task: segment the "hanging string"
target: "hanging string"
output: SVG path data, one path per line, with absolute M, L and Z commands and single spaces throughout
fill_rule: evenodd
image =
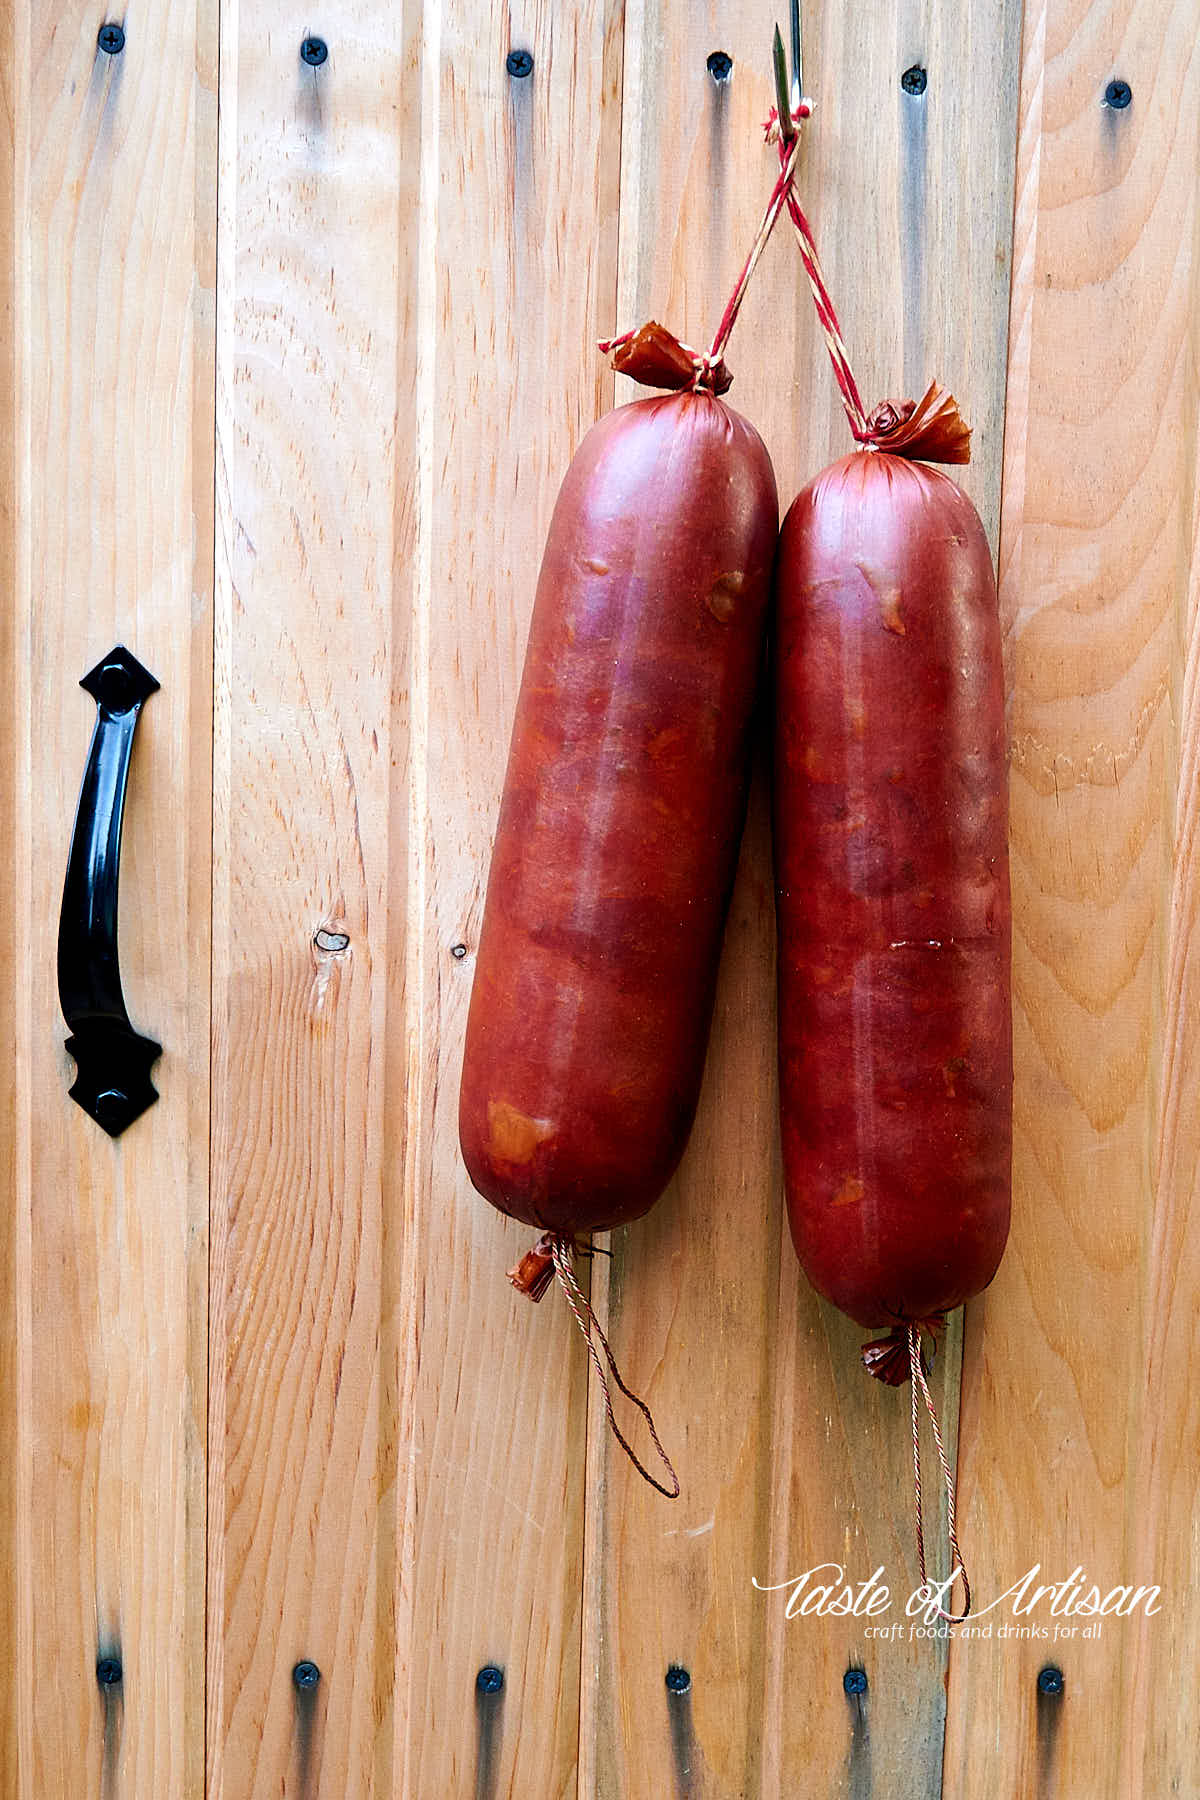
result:
M 955 1488 L 921 1354 L 919 1325 L 908 1325 L 907 1332 L 911 1385 L 911 1400 L 917 1547 L 920 1578 L 923 1589 L 929 1591 L 924 1541 L 918 1394 L 918 1383 L 929 1415 L 944 1479 L 947 1499 L 947 1528 L 953 1578 L 948 1593 L 952 1593 L 954 1582 L 961 1577 L 964 1594 L 963 1612 L 956 1614 L 946 1610 L 939 1604 L 935 1609 L 938 1617 L 949 1623 L 963 1623 L 971 1612 L 971 1590 L 957 1539 L 955 1504 Z
M 573 1269 L 571 1239 L 555 1234 L 550 1243 L 555 1272 L 584 1339 L 601 1385 L 609 1425 L 617 1441 L 646 1482 L 667 1498 L 678 1498 L 681 1490 L 675 1470 L 661 1443 L 649 1408 L 645 1402 L 628 1388 L 621 1375 L 613 1352 L 588 1300 L 579 1288 Z M 644 1416 L 656 1450 L 670 1478 L 671 1486 L 666 1486 L 647 1470 L 618 1427 L 614 1413 L 608 1377 L 596 1347 L 596 1338 L 602 1348 L 613 1379 L 620 1390 Z
M 756 237 L 720 321 L 707 357 L 699 359 L 705 366 L 704 373 L 719 362 L 730 337 L 742 303 L 758 262 L 785 204 L 794 197 L 792 187 L 801 144 L 798 128 L 789 145 L 780 147 L 781 170 L 768 202 Z M 802 100 L 795 116 L 798 122 L 810 118 L 812 109 L 810 101 Z
M 724 310 L 709 350 L 702 353 L 680 340 L 672 340 L 692 363 L 692 379 L 689 385 L 692 391 L 714 387 L 714 376 L 723 375 L 725 387 L 730 379 L 721 368 L 723 355 L 759 260 L 785 205 L 795 198 L 792 190 L 801 142 L 798 129 L 789 144 L 781 150 L 781 169 L 765 209 L 757 234 Z M 605 355 L 629 345 L 639 334 L 629 331 L 598 341 L 598 349 Z M 811 102 L 802 99 L 794 116 L 798 122 L 811 116 Z
M 786 205 L 798 237 L 801 260 L 808 278 L 818 316 L 852 433 L 857 442 L 870 444 L 872 439 L 867 429 L 867 418 L 851 366 L 834 305 L 824 279 L 811 227 L 790 182 L 786 190 Z M 785 169 L 795 161 L 781 130 L 777 112 L 773 108 L 764 127 L 767 141 L 778 144 L 781 163 Z M 811 102 L 804 101 L 792 119 L 811 116 Z

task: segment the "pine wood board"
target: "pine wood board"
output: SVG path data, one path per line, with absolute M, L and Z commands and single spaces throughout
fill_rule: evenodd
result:
M 946 1646 L 928 1642 L 868 1644 L 858 1621 L 783 1619 L 787 1595 L 753 1590 L 833 1559 L 859 1581 L 882 1563 L 897 1595 L 916 1587 L 907 1400 L 868 1381 L 857 1363 L 862 1333 L 813 1297 L 796 1267 L 781 1209 L 774 1068 L 773 913 L 765 796 L 760 768 L 726 942 L 706 1082 L 693 1138 L 678 1177 L 652 1215 L 615 1237 L 605 1299 L 618 1355 L 676 1455 L 685 1496 L 674 1509 L 648 1491 L 611 1446 L 596 1404 L 591 1417 L 580 1795 L 725 1799 L 795 1792 L 868 1796 L 940 1793 Z M 808 6 L 804 15 L 807 84 L 817 102 L 799 177 L 865 396 L 920 392 L 935 374 L 953 386 L 977 430 L 968 486 L 992 527 L 998 513 L 1019 22 L 1015 8 L 900 8 L 895 18 Z M 668 9 L 651 1 L 627 8 L 619 326 L 657 315 L 693 343 L 707 342 L 756 225 L 776 167 L 757 129 L 770 104 L 768 24 L 748 5 Z M 801 483 L 849 444 L 794 244 L 782 229 L 764 257 L 728 353 L 736 382 L 729 399 L 759 425 L 775 460 L 784 507 Z M 940 1360 L 938 1394 L 953 1450 L 960 1345 L 953 1333 Z M 848 1700 L 841 1679 L 851 1661 L 868 1669 L 867 1700 Z M 919 100 L 902 93 L 900 74 L 915 63 L 927 69 L 929 87 Z M 731 79 L 716 83 L 705 65 L 713 49 L 733 57 Z M 671 1664 L 689 1670 L 691 1690 L 673 1698 L 664 1682 Z M 968 120 L 974 146 L 969 166 L 960 151 Z M 1013 94 L 1010 110 L 995 106 L 996 89 Z
M 1037 1562 L 1044 1581 L 1065 1580 L 1078 1565 L 1100 1586 L 1162 1584 L 1160 1616 L 1104 1620 L 1099 1638 L 960 1644 L 952 1654 L 946 1783 L 951 1792 L 1111 1797 L 1194 1792 L 1199 1772 L 1190 1699 L 1175 1677 L 1198 1648 L 1192 1581 L 1197 1413 L 1188 1378 L 1200 1268 L 1191 1216 L 1197 1179 L 1194 768 L 1197 497 L 1197 56 L 1195 8 L 1029 3 L 1025 19 L 1002 544 L 1002 595 L 1013 689 L 1012 833 L 1017 1091 L 1013 1242 L 995 1285 L 969 1322 L 961 1448 L 984 1592 L 1001 1593 Z M 1064 1673 L 1062 1700 L 1037 1700 L 1035 1677 L 1048 1661 Z M 1127 109 L 1104 104 L 1112 77 L 1132 87 Z
M 217 343 L 217 558 L 214 882 L 214 1048 L 209 1630 L 209 1793 L 233 1800 L 268 1794 L 367 1793 L 390 1780 L 391 1754 L 379 1738 L 394 1649 L 386 1575 L 396 1531 L 396 1415 L 380 1403 L 396 1390 L 384 1310 L 397 1244 L 386 1213 L 394 1173 L 385 1153 L 390 1051 L 395 960 L 402 954 L 403 896 L 391 892 L 393 712 L 405 632 L 395 592 L 397 484 L 408 454 L 408 420 L 397 411 L 408 204 L 401 121 L 409 84 L 405 16 L 347 0 L 321 17 L 329 58 L 319 67 L 301 62 L 302 25 L 252 0 L 222 8 Z M 292 1671 L 303 1660 L 321 1671 L 317 1687 L 297 1686 Z
M 204 85 L 215 53 L 215 17 L 203 0 L 132 21 L 121 57 L 101 54 L 93 8 L 20 4 L 8 10 L 4 29 L 6 357 L 4 503 L 10 634 L 5 655 L 11 918 L 17 931 L 7 1018 L 15 1077 L 6 1139 L 5 1336 L 12 1339 L 3 1391 L 11 1683 L 0 1753 L 4 1791 L 21 1800 L 72 1794 L 194 1796 L 203 1784 L 204 1320 L 207 1203 L 208 869 L 210 832 L 208 576 L 212 508 L 211 279 L 213 105 Z M 63 875 L 96 706 L 77 682 L 118 641 L 124 641 L 162 682 L 138 728 L 126 815 L 122 873 L 121 973 L 134 1022 L 165 1044 L 154 1074 L 161 1100 L 115 1143 L 67 1097 L 74 1076 L 55 990 L 56 941 Z M 120 1657 L 121 1686 L 97 1687 L 99 1656 Z
M 585 1355 L 566 1309 L 554 1294 L 533 1307 L 504 1281 L 533 1234 L 497 1216 L 470 1187 L 457 1148 L 457 1108 L 461 1047 L 490 854 L 541 548 L 558 486 L 582 434 L 611 403 L 613 379 L 594 346 L 615 313 L 621 10 L 605 2 L 562 9 L 543 3 L 480 16 L 426 8 L 417 390 L 418 489 L 411 663 L 409 929 L 410 1134 L 406 1224 L 409 1246 L 401 1320 L 410 1465 L 403 1595 L 411 1653 L 401 1679 L 407 1757 L 398 1791 L 417 1800 L 429 1794 L 569 1796 L 576 1792 L 586 1393 Z M 504 1689 L 494 1697 L 476 1691 L 477 1672 L 487 1665 L 503 1670 Z M 532 54 L 532 75 L 510 77 L 505 59 L 512 48 Z
M 20 508 L 20 444 L 23 410 L 18 399 L 21 362 L 18 344 L 21 191 L 25 180 L 22 137 L 14 122 L 25 114 L 24 87 L 28 72 L 14 7 L 0 11 L 0 116 L 14 123 L 0 133 L 0 386 L 0 591 L 13 597 L 10 605 L 0 608 L 0 668 L 4 702 L 0 710 L 0 832 L 3 842 L 15 846 L 18 808 L 15 640 L 17 635 L 18 543 Z M 17 1163 L 15 1081 L 0 1089 L 0 1350 L 0 1468 L 8 1472 L 0 1477 L 0 1608 L 17 1631 L 22 1594 L 16 1474 L 20 1429 L 17 1377 Z M 19 1795 L 18 1721 L 20 1696 L 17 1683 L 7 1682 L 0 1698 L 0 1793 Z M 0 982 L 0 1040 L 16 1047 L 17 1017 L 15 982 Z M 0 907 L 9 920 L 17 919 L 16 858 L 10 855 L 0 866 Z

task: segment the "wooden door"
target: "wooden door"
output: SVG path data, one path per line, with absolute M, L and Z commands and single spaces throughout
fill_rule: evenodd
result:
M 935 1386 L 959 1474 L 964 1547 L 984 1606 L 1029 1570 L 1163 1587 L 1164 1609 L 1072 1637 L 867 1638 L 861 1618 L 787 1618 L 778 1583 L 825 1559 L 914 1586 L 905 1402 L 857 1369 L 858 1332 L 806 1289 L 784 1228 L 775 1121 L 772 908 L 763 733 L 698 1125 L 680 1174 L 651 1216 L 612 1237 L 591 1293 L 628 1376 L 649 1398 L 684 1485 L 674 1507 L 644 1489 L 613 1449 L 573 1323 L 553 1299 L 531 1308 L 502 1279 L 526 1240 L 472 1193 L 455 1146 L 458 1067 L 491 842 L 541 542 L 561 475 L 588 425 L 631 393 L 595 352 L 595 338 L 657 315 L 693 343 L 713 330 L 770 188 L 768 13 L 744 0 L 470 6 L 330 0 L 318 17 L 253 0 L 165 0 L 115 16 L 76 0 L 15 0 L 0 13 L 0 573 L 10 603 L 0 610 L 0 898 L 12 930 L 0 1021 L 14 1076 L 0 1098 L 0 1585 L 10 1653 L 0 1695 L 0 1793 L 16 1800 L 460 1800 L 782 1800 L 783 1795 L 1138 1800 L 1200 1785 L 1186 1692 L 1200 1620 L 1190 1589 L 1197 1426 L 1187 1376 L 1198 1290 L 1195 884 L 1198 30 L 1194 0 L 804 6 L 806 81 L 816 101 L 799 176 L 862 387 L 872 399 L 946 380 L 975 428 L 967 484 L 998 552 L 1011 705 L 1017 1088 L 1013 1240 L 996 1284 L 954 1326 Z M 78 680 L 120 641 L 160 680 L 135 739 L 121 873 L 121 967 L 133 1021 L 162 1042 L 156 1105 L 115 1141 L 75 1106 L 54 977 L 60 894 L 94 707 Z M 734 403 L 761 428 L 786 499 L 847 444 L 801 269 L 785 225 L 765 253 L 730 349 Z

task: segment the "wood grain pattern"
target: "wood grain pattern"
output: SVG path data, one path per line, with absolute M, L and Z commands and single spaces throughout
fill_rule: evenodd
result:
M 756 793 L 727 940 L 705 1092 L 691 1147 L 672 1189 L 649 1218 L 617 1236 L 607 1300 L 619 1356 L 650 1399 L 685 1486 L 677 1514 L 641 1488 L 592 1416 L 580 1793 L 608 1796 L 763 1796 L 805 1791 L 860 1796 L 938 1794 L 944 1710 L 944 1649 L 926 1643 L 868 1644 L 858 1620 L 784 1620 L 786 1593 L 756 1594 L 751 1581 L 781 1582 L 824 1560 L 841 1561 L 857 1581 L 883 1563 L 895 1593 L 915 1587 L 907 1402 L 869 1382 L 857 1364 L 861 1332 L 814 1298 L 799 1274 L 782 1219 L 776 1146 L 771 878 L 764 796 Z M 819 108 L 806 140 L 801 179 L 865 397 L 920 390 L 935 373 L 954 387 L 978 429 L 968 484 L 987 519 L 997 516 L 1015 116 L 995 107 L 997 85 L 1016 93 L 1017 8 L 901 8 L 896 16 L 805 6 L 806 74 Z M 770 185 L 772 164 L 757 128 L 770 103 L 766 30 L 756 9 L 725 4 L 673 13 L 651 1 L 628 9 L 622 200 L 621 326 L 652 312 L 698 343 L 717 317 Z M 730 348 L 734 403 L 760 426 L 776 461 L 784 506 L 805 479 L 846 447 L 845 429 L 794 245 L 781 233 L 764 260 Z M 957 1339 L 941 1358 L 939 1398 L 952 1433 L 957 1393 Z M 848 1702 L 841 1680 L 849 1661 L 869 1668 L 868 1700 Z M 692 1673 L 686 1718 L 663 1684 L 673 1662 Z M 920 101 L 902 94 L 900 74 L 918 61 L 930 77 Z M 733 56 L 732 80 L 717 85 L 705 69 L 713 48 Z M 965 168 L 960 143 L 968 119 L 977 142 Z
M 13 1707 L 4 1714 L 3 1791 L 19 1800 L 72 1796 L 195 1795 L 203 1783 L 204 1315 L 207 1198 L 208 876 L 211 801 L 207 692 L 212 483 L 211 313 L 202 286 L 211 269 L 213 107 L 203 88 L 215 51 L 215 19 L 205 2 L 185 3 L 135 21 L 120 58 L 99 53 L 94 8 L 21 4 L 9 9 L 5 27 L 6 351 L 4 517 L 13 627 L 4 662 L 13 805 L 10 919 L 20 922 L 8 1014 L 15 1080 L 6 1150 L 5 1252 L 15 1333 L 4 1393 L 15 1593 L 8 1628 Z M 54 977 L 58 912 L 74 810 L 96 709 L 78 680 L 119 639 L 162 681 L 138 731 L 127 811 L 122 874 L 122 973 L 134 1021 L 163 1040 L 158 1104 L 114 1143 L 73 1102 Z M 97 1656 L 120 1656 L 121 1686 L 97 1690 Z
M 1001 1592 L 1037 1561 L 1050 1582 L 1082 1566 L 1099 1585 L 1161 1583 L 1165 1609 L 1154 1619 L 1105 1619 L 1098 1639 L 961 1645 L 953 1657 L 946 1785 L 971 1796 L 1011 1789 L 1046 1795 L 1137 1796 L 1193 1792 L 1200 1772 L 1191 1709 L 1173 1675 L 1196 1651 L 1197 1611 L 1188 1594 L 1193 1556 L 1196 1411 L 1188 1377 L 1200 1273 L 1192 1221 L 1200 1132 L 1196 1109 L 1195 639 L 1197 596 L 1197 56 L 1194 7 L 1047 2 L 1026 7 L 1001 584 L 1013 681 L 1012 823 L 1017 1074 L 1013 1246 L 993 1290 L 969 1323 L 962 1438 L 972 1537 L 984 1547 L 983 1591 Z M 1063 1668 L 1066 1694 L 1054 1720 L 1035 1708 L 1034 1675 L 1045 1660 Z M 1130 83 L 1133 104 L 1114 110 L 1103 98 L 1113 76 Z M 985 1734 L 982 1718 L 1005 1721 L 1008 1729 Z
M 14 7 L 0 10 L 0 117 L 13 123 L 0 131 L 0 387 L 0 591 L 12 598 L 0 611 L 0 842 L 15 845 L 19 803 L 17 773 L 19 733 L 15 708 L 17 682 L 14 649 L 17 634 L 19 543 L 22 490 L 19 446 L 24 410 L 20 402 L 19 302 L 24 241 L 20 226 L 25 177 L 22 134 L 15 122 L 26 114 L 25 91 L 29 67 Z M 0 1612 L 11 1621 L 10 1634 L 19 1630 L 23 1587 L 16 1482 L 21 1428 L 17 1365 L 18 1248 L 16 1112 L 15 1082 L 0 1088 Z M 19 1683 L 8 1681 L 0 1698 L 0 1793 L 19 1795 Z M 16 1048 L 17 1016 L 15 982 L 0 980 L 0 1041 Z M 17 920 L 16 858 L 9 855 L 0 865 L 0 907 L 11 922 Z
M 396 1243 L 385 1218 L 392 1174 L 386 1128 L 390 1033 L 404 1030 L 390 1003 L 403 941 L 403 893 L 391 894 L 393 705 L 403 683 L 404 624 L 396 605 L 397 528 L 412 420 L 397 407 L 410 283 L 406 237 L 414 183 L 407 172 L 408 19 L 354 0 L 329 7 L 321 20 L 329 57 L 320 67 L 301 62 L 302 24 L 255 0 L 222 10 L 218 353 L 218 507 L 214 897 L 214 1187 L 210 1467 L 209 1792 L 225 1796 L 361 1794 L 390 1791 L 391 1749 L 380 1737 L 381 1697 L 391 1694 L 394 1634 L 386 1572 L 396 1531 L 396 1417 L 380 1401 L 395 1394 L 384 1305 Z M 320 1669 L 315 1688 L 293 1682 L 298 1661 Z
M 457 1109 L 461 1046 L 490 851 L 541 548 L 557 489 L 580 437 L 611 400 L 612 378 L 594 347 L 615 309 L 621 9 L 603 0 L 565 8 L 539 3 L 488 12 L 426 7 L 418 386 L 419 520 L 412 598 L 411 829 L 408 881 L 411 1126 L 404 1200 L 408 1249 L 401 1320 L 409 1482 L 401 1581 L 410 1650 L 398 1682 L 406 1728 L 403 1795 L 566 1796 L 576 1791 L 586 1360 L 567 1310 L 554 1294 L 535 1307 L 515 1295 L 503 1275 L 531 1240 L 529 1232 L 499 1217 L 470 1187 L 457 1148 Z M 494 1699 L 476 1693 L 476 1673 L 487 1664 L 503 1669 L 504 1689 Z M 512 48 L 532 53 L 532 75 L 509 77 L 505 58 Z

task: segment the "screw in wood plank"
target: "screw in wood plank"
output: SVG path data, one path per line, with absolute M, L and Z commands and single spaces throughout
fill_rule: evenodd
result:
M 928 79 L 926 70 L 918 65 L 914 65 L 905 71 L 901 78 L 901 85 L 904 92 L 914 96 L 921 95 L 926 91 Z
M 113 1088 L 104 1091 L 97 1095 L 94 1105 L 94 1116 L 104 1129 L 115 1124 L 124 1115 L 124 1110 L 128 1105 L 128 1097 L 123 1091 Z
M 1126 108 L 1130 105 L 1132 97 L 1131 87 L 1126 81 L 1117 79 L 1109 82 L 1105 91 L 1105 104 L 1114 109 L 1121 110 Z
M 125 32 L 121 25 L 115 22 L 106 22 L 100 28 L 97 39 L 98 47 L 108 55 L 113 56 L 120 54 L 125 45 Z
M 1065 1685 L 1065 1680 L 1062 1670 L 1052 1665 L 1047 1665 L 1040 1670 L 1037 1679 L 1037 1689 L 1039 1693 L 1049 1695 L 1062 1695 Z
M 300 57 L 304 63 L 314 68 L 323 65 L 328 58 L 329 53 L 327 44 L 322 38 L 310 36 L 304 39 L 300 48 Z
M 96 1675 L 99 1685 L 103 1688 L 109 1688 L 121 1684 L 123 1677 L 123 1670 L 121 1662 L 118 1657 L 106 1656 L 99 1659 L 96 1665 Z
M 728 80 L 732 72 L 733 58 L 725 51 L 718 50 L 710 53 L 707 59 L 707 68 L 710 74 L 716 82 L 724 82 Z
M 532 54 L 528 50 L 520 49 L 514 49 L 509 52 L 506 58 L 506 69 L 509 75 L 517 79 L 524 79 L 531 75 L 534 66 Z
M 868 1678 L 865 1670 L 857 1667 L 852 1667 L 847 1669 L 843 1677 L 843 1690 L 849 1696 L 858 1696 L 867 1692 L 868 1686 Z
M 462 960 L 468 955 L 467 946 L 460 942 L 452 945 L 450 953 L 456 960 Z
M 302 1660 L 295 1665 L 292 1672 L 292 1679 L 297 1689 L 303 1691 L 309 1691 L 316 1688 L 321 1679 L 321 1672 L 316 1664 L 308 1660 Z
M 673 1694 L 683 1694 L 689 1692 L 691 1685 L 691 1676 L 687 1669 L 678 1665 L 671 1665 L 666 1672 L 665 1681 L 668 1691 Z
M 488 1664 L 480 1668 L 476 1677 L 476 1687 L 478 1692 L 482 1694 L 495 1694 L 502 1690 L 504 1683 L 504 1675 L 502 1670 L 495 1665 Z
M 350 947 L 349 933 L 323 926 L 318 928 L 313 939 L 314 947 L 326 954 L 342 954 Z

